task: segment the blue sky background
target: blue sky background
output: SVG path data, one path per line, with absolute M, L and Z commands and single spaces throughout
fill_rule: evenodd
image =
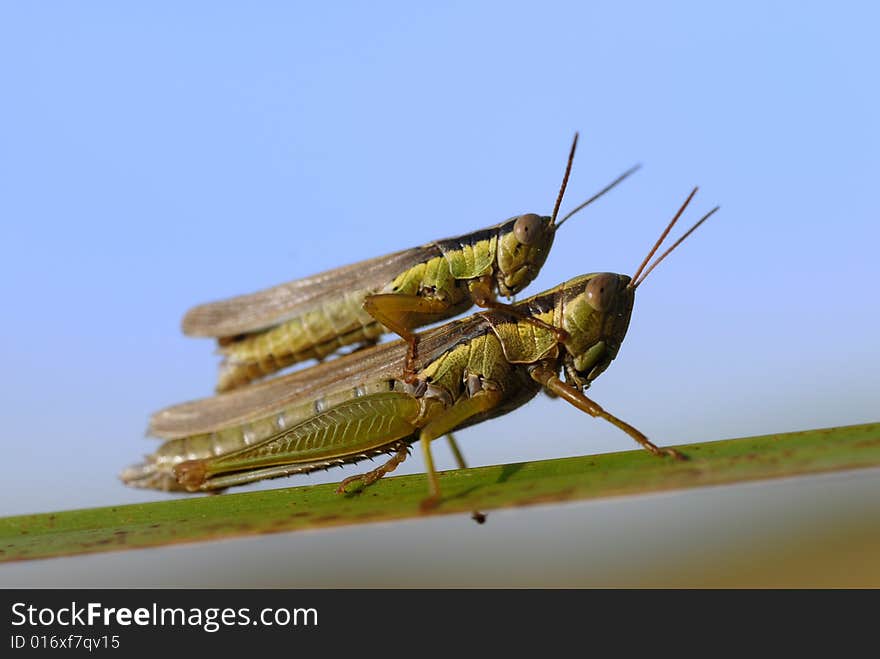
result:
M 210 341 L 182 337 L 178 322 L 188 307 L 438 238 L 468 232 L 523 212 L 550 213 L 574 130 L 582 136 L 564 208 L 571 208 L 635 162 L 644 164 L 639 174 L 564 227 L 532 294 L 587 271 L 632 272 L 693 184 L 702 187 L 684 222 L 720 203 L 723 209 L 640 287 L 631 328 L 617 360 L 590 391 L 597 401 L 663 444 L 874 421 L 880 418 L 877 280 L 880 105 L 876 82 L 878 11 L 868 3 L 601 3 L 337 3 L 80 3 L 0 4 L 0 216 L 3 248 L 0 263 L 3 450 L 0 515 L 168 498 L 121 486 L 115 474 L 156 445 L 142 436 L 149 413 L 163 406 L 211 393 L 217 364 Z M 629 437 L 543 396 L 510 416 L 460 433 L 465 455 L 475 465 L 627 449 Z M 350 470 L 271 483 L 270 487 L 341 480 Z M 436 446 L 438 467 L 453 466 L 444 446 Z M 399 471 L 422 471 L 416 454 Z

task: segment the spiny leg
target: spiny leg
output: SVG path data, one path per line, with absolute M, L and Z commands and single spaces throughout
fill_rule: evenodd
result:
M 380 479 L 385 475 L 393 471 L 405 460 L 409 453 L 409 444 L 402 444 L 391 458 L 384 464 L 368 472 L 346 478 L 340 484 L 337 489 L 337 493 L 346 493 L 347 486 L 356 482 L 361 482 L 361 489 L 374 483 Z
M 466 469 L 468 468 L 461 451 L 452 432 L 446 434 L 446 438 L 459 469 Z M 482 524 L 486 521 L 487 515 L 475 509 L 470 517 L 479 524 Z
M 450 306 L 441 300 L 431 299 L 416 295 L 392 294 L 373 294 L 366 297 L 363 306 L 365 310 L 379 322 L 408 342 L 408 348 L 403 377 L 406 382 L 413 384 L 416 378 L 414 365 L 418 340 L 418 335 L 412 332 L 413 328 L 421 326 L 449 312 Z
M 534 379 L 548 389 L 581 410 L 595 417 L 603 418 L 628 434 L 644 448 L 653 454 L 659 456 L 667 455 L 679 460 L 687 460 L 686 456 L 672 448 L 661 448 L 652 443 L 645 435 L 635 428 L 606 411 L 596 403 L 587 397 L 580 391 L 564 383 L 553 370 L 542 366 L 533 370 L 531 374 Z
M 430 447 L 431 441 L 448 433 L 471 417 L 491 409 L 497 405 L 502 399 L 502 392 L 495 389 L 481 389 L 468 398 L 462 399 L 428 423 L 420 432 L 420 439 L 428 478 L 429 490 L 429 497 L 422 502 L 421 507 L 425 511 L 436 506 L 440 499 L 440 488 Z

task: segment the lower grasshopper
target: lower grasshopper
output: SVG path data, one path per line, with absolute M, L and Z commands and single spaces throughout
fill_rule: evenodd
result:
M 249 294 L 197 306 L 187 312 L 182 323 L 184 334 L 217 338 L 224 359 L 216 388 L 218 392 L 231 390 L 310 358 L 321 359 L 348 345 L 368 345 L 390 329 L 409 342 L 409 356 L 402 368 L 411 381 L 417 336 L 412 329 L 456 316 L 475 304 L 486 309 L 506 306 L 496 300 L 496 294 L 510 297 L 522 291 L 538 274 L 552 245 L 556 231 L 568 219 L 634 172 L 635 166 L 557 222 L 557 216 L 569 176 L 577 142 L 575 135 L 553 213 L 543 217 L 530 212 L 472 233 L 440 240 L 328 271 Z
M 649 262 L 696 192 L 695 187 L 633 276 L 608 273 L 586 274 L 516 304 L 512 314 L 505 309 L 487 310 L 422 333 L 415 363 L 415 382 L 408 382 L 399 375 L 407 356 L 407 342 L 401 341 L 379 345 L 308 369 L 232 392 L 167 408 L 151 417 L 151 433 L 168 440 L 142 464 L 126 469 L 120 477 L 129 485 L 170 490 L 208 491 L 355 462 L 388 452 L 392 458 L 374 470 L 342 480 L 339 492 L 357 484 L 369 485 L 397 467 L 407 457 L 410 444 L 420 441 L 429 481 L 429 496 L 422 505 L 427 508 L 439 502 L 440 490 L 430 447 L 431 441 L 447 433 L 504 414 L 529 401 L 542 387 L 592 416 L 602 418 L 617 426 L 653 454 L 683 458 L 675 449 L 657 447 L 643 433 L 602 408 L 583 393 L 616 356 L 628 328 L 636 290 L 655 266 L 718 208 L 709 212 L 648 267 Z M 553 328 L 564 330 L 565 340 L 561 342 Z M 539 326 L 524 318 L 541 319 Z

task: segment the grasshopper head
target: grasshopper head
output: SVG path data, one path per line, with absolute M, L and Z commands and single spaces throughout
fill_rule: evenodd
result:
M 628 328 L 633 307 L 635 289 L 630 286 L 631 278 L 625 275 L 610 273 L 595 273 L 576 278 L 566 283 L 561 290 L 562 328 L 568 333 L 563 360 L 563 365 L 567 381 L 581 388 L 586 387 L 608 367 L 617 354 Z
M 567 381 L 580 388 L 586 387 L 607 368 L 616 355 L 627 331 L 634 303 L 635 291 L 645 280 L 649 273 L 694 231 L 718 210 L 717 206 L 706 214 L 687 231 L 670 247 L 652 262 L 652 258 L 697 191 L 695 187 L 632 276 L 608 273 L 589 274 L 569 281 L 558 290 L 556 315 L 561 315 L 561 326 L 569 335 L 564 345 L 563 365 Z
M 570 218 L 591 204 L 639 169 L 638 165 L 629 169 L 597 193 L 579 205 L 558 221 L 558 216 L 570 173 L 578 138 L 577 132 L 574 137 L 562 182 L 552 214 L 548 216 L 541 216 L 531 213 L 517 216 L 498 226 L 498 247 L 496 269 L 496 282 L 499 293 L 508 297 L 517 293 L 526 287 L 536 277 L 544 263 L 551 248 L 557 229 Z
M 551 217 L 528 213 L 511 219 L 500 226 L 498 236 L 497 266 L 495 272 L 497 286 L 500 294 L 509 297 L 521 291 L 535 279 L 543 265 L 552 246 L 556 228 Z

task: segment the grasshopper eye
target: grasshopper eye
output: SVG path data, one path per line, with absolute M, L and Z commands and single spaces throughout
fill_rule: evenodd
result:
M 514 223 L 514 235 L 519 242 L 526 245 L 530 245 L 538 241 L 543 232 L 543 224 L 540 216 L 536 214 L 530 213 L 519 216 Z
M 588 282 L 585 293 L 586 293 L 587 300 L 591 307 L 600 312 L 606 311 L 611 307 L 617 292 L 618 283 L 618 279 L 615 275 L 606 273 L 597 275 Z

